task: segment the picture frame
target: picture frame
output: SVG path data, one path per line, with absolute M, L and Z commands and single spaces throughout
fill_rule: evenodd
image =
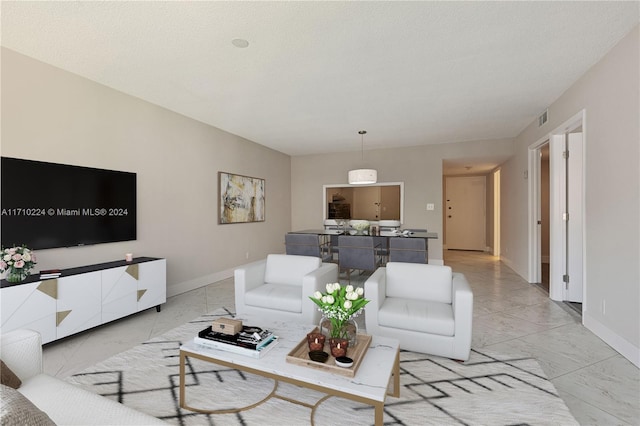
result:
M 218 224 L 233 224 L 242 223 L 261 222 L 265 221 L 265 179 L 247 176 L 226 172 L 218 171 L 218 197 L 219 201 L 218 216 Z

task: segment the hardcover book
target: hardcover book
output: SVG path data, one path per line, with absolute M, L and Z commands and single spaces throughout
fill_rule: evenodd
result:
M 234 335 L 230 335 L 212 331 L 212 327 L 210 326 L 198 333 L 198 337 L 194 337 L 194 342 L 201 345 L 212 348 L 242 354 L 256 358 L 260 358 L 277 343 L 277 337 L 271 331 L 262 329 L 258 327 L 244 326 L 241 332 Z

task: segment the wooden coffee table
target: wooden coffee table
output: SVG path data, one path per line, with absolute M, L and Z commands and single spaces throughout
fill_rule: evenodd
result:
M 250 409 L 274 397 L 311 408 L 311 424 L 314 423 L 315 410 L 325 399 L 335 396 L 371 405 L 375 407 L 375 425 L 383 425 L 385 396 L 399 397 L 399 342 L 395 339 L 373 336 L 369 347 L 354 377 L 350 377 L 287 362 L 287 354 L 298 345 L 308 332 L 314 329 L 314 325 L 299 325 L 282 322 L 267 322 L 247 317 L 239 317 L 244 324 L 258 326 L 271 329 L 279 336 L 279 343 L 260 359 L 256 359 L 243 355 L 209 348 L 190 342 L 180 346 L 180 407 L 193 411 L 214 414 L 237 412 Z M 193 358 L 273 379 L 274 386 L 270 394 L 260 401 L 245 407 L 223 410 L 208 410 L 190 407 L 186 399 L 185 366 L 187 357 Z M 327 394 L 313 405 L 276 394 L 279 381 L 315 390 Z

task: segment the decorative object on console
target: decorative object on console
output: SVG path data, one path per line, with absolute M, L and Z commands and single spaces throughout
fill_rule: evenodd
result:
M 357 231 L 357 235 L 363 235 L 365 231 L 369 229 L 370 227 L 370 222 L 367 220 L 351 220 L 350 223 L 351 227 L 352 227 Z
M 8 282 L 17 283 L 24 281 L 30 273 L 28 272 L 36 263 L 35 254 L 30 249 L 23 245 L 23 246 L 2 249 L 2 258 L 0 261 L 0 272 L 8 272 L 6 279 Z
M 356 169 L 348 171 L 348 178 L 349 184 L 359 185 L 368 184 L 373 184 L 377 182 L 377 171 L 374 169 Z M 364 164 L 364 144 L 363 140 L 364 136 L 367 132 L 364 130 L 362 130 L 357 133 L 361 135 L 361 151 L 362 161 Z
M 219 223 L 224 224 L 257 222 L 261 222 L 265 221 L 265 180 L 263 179 L 239 175 L 223 172 L 219 172 Z
M 364 307 L 369 301 L 363 297 L 364 291 L 362 287 L 354 288 L 352 285 L 342 286 L 338 283 L 328 283 L 326 286 L 326 293 L 323 294 L 317 290 L 310 298 L 319 308 L 324 315 L 320 323 L 320 328 L 321 332 L 327 331 L 330 338 L 336 338 L 347 339 L 353 346 L 357 341 L 357 324 L 353 319 L 361 313 Z

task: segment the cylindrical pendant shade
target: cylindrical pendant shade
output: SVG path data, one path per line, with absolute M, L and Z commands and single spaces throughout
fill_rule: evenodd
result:
M 349 184 L 372 184 L 377 182 L 377 171 L 374 169 L 355 169 L 357 170 L 352 170 L 348 172 L 348 178 Z

